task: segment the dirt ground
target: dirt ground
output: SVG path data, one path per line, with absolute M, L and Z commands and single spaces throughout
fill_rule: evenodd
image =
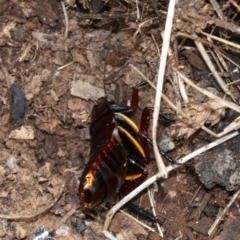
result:
M 162 45 L 161 33 L 164 29 L 168 6 L 168 0 L 148 0 L 138 2 L 140 18 L 137 19 L 136 1 L 131 0 L 93 1 L 21 0 L 0 0 L 0 179 L 0 239 L 6 240 L 19 239 L 86 239 L 106 239 L 102 232 L 107 211 L 118 201 L 117 197 L 103 205 L 91 210 L 77 210 L 54 232 L 54 236 L 47 236 L 46 231 L 55 230 L 57 226 L 71 209 L 77 209 L 79 205 L 78 187 L 81 174 L 88 159 L 90 147 L 90 138 L 88 130 L 90 113 L 95 101 L 105 95 L 103 88 L 103 80 L 106 84 L 108 98 L 119 104 L 126 104 L 131 96 L 132 88 L 144 80 L 130 65 L 137 67 L 146 77 L 156 84 L 159 61 L 159 51 Z M 124 208 L 123 210 L 137 218 L 156 231 L 153 232 L 143 227 L 120 211 L 114 216 L 109 230 L 119 239 L 182 239 L 186 240 L 225 239 L 240 239 L 239 225 L 240 221 L 239 200 L 233 203 L 211 237 L 207 234 L 219 212 L 225 208 L 239 188 L 240 182 L 240 168 L 239 135 L 231 140 L 198 156 L 175 171 L 171 172 L 168 179 L 161 179 L 149 190 L 154 196 L 156 215 L 163 223 L 161 227 L 165 237 L 160 237 L 155 224 Z M 213 131 L 219 133 L 230 123 L 238 117 L 238 113 L 216 101 L 212 101 L 201 93 L 186 86 L 189 103 L 185 102 L 178 94 L 179 90 L 174 81 L 174 70 L 179 69 L 198 86 L 207 90 L 222 98 L 239 103 L 239 85 L 229 85 L 232 96 L 226 95 L 213 77 L 198 51 L 193 39 L 184 36 L 198 36 L 207 41 L 201 30 L 238 44 L 240 8 L 235 1 L 225 0 L 218 1 L 218 12 L 214 1 L 200 0 L 189 1 L 179 0 L 176 7 L 170 46 L 174 53 L 167 63 L 166 75 L 163 91 L 175 105 L 181 104 L 183 109 L 197 123 L 205 124 Z M 159 123 L 158 142 L 171 158 L 176 160 L 215 140 L 215 138 L 197 127 L 192 127 L 176 114 L 177 113 L 163 101 L 161 111 L 172 118 L 174 123 L 160 118 Z M 234 67 L 231 61 L 240 63 L 235 47 L 227 47 L 217 41 L 206 46 L 214 60 L 214 47 L 228 56 L 229 72 L 217 68 L 227 83 L 240 79 L 239 69 Z M 151 87 L 145 86 L 139 89 L 139 107 L 133 119 L 139 125 L 142 110 L 146 106 L 154 106 L 155 92 Z M 151 213 L 151 207 L 147 190 L 134 199 L 135 204 Z M 157 172 L 157 164 L 152 160 L 148 165 L 149 177 Z M 236 25 L 234 34 L 226 23 L 231 23 Z M 221 20 L 220 13 L 226 17 Z M 166 165 L 172 164 L 165 160 Z

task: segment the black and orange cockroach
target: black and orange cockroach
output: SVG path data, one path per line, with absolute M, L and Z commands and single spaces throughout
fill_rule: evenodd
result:
M 98 99 L 91 112 L 90 127 L 90 135 L 91 139 L 90 148 L 90 156 L 80 179 L 79 192 L 80 202 L 83 207 L 92 208 L 104 202 L 117 194 L 122 198 L 138 186 L 147 178 L 148 174 L 146 164 L 151 158 L 149 144 L 150 140 L 147 136 L 150 120 L 151 108 L 145 107 L 142 113 L 140 128 L 128 117 L 134 114 L 138 106 L 138 88 L 146 84 L 146 82 L 142 82 L 133 88 L 131 103 L 130 107 L 116 105 L 114 102 L 110 101 L 105 97 Z

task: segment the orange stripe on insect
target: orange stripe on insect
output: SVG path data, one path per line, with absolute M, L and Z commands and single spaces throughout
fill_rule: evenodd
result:
M 131 175 L 125 176 L 125 180 L 132 181 L 142 176 L 142 174 L 135 174 Z
M 119 131 L 120 131 L 126 135 L 131 142 L 132 142 L 139 152 L 144 158 L 146 157 L 144 152 L 142 148 L 139 143 L 135 140 L 133 136 L 123 128 L 120 126 L 118 126 Z
M 124 121 L 130 125 L 137 134 L 139 131 L 139 129 L 135 123 L 129 118 L 123 114 L 119 113 L 114 113 L 114 115 L 117 115 L 124 119 Z

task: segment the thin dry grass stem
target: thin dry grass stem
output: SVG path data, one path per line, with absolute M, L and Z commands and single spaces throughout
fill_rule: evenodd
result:
M 186 114 L 182 111 L 177 108 L 166 95 L 162 93 L 162 97 L 163 99 L 172 109 L 185 118 L 187 118 L 189 122 L 188 123 L 193 126 L 196 125 L 196 123 Z M 132 68 L 144 78 L 144 80 L 146 80 L 152 88 L 156 90 L 156 88 L 154 84 L 144 75 L 134 66 L 130 64 L 129 64 L 131 68 Z M 218 137 L 218 135 L 206 127 L 203 124 L 199 126 L 197 125 L 197 127 L 198 127 L 205 131 L 211 135 L 215 137 Z
M 226 84 L 228 85 L 232 85 L 236 84 L 240 82 L 240 79 L 238 79 L 232 82 Z
M 212 99 L 219 102 L 227 107 L 228 107 L 235 111 L 240 113 L 240 106 L 232 102 L 230 102 L 217 96 L 210 92 L 204 89 L 199 87 L 196 85 L 189 79 L 181 73 L 179 71 L 179 74 L 181 78 L 184 82 L 192 87 L 196 90 L 207 96 Z
M 224 92 L 228 95 L 235 101 L 236 101 L 234 97 L 228 88 L 224 81 L 218 73 L 215 68 L 215 67 L 207 53 L 202 43 L 198 41 L 194 41 L 200 53 L 205 61 L 205 62 L 210 70 L 212 74 Z M 197 37 L 196 34 L 193 34 L 194 37 Z
M 24 49 L 20 56 L 17 60 L 17 61 L 22 62 L 23 62 L 28 53 L 31 51 L 32 44 L 30 43 L 28 43 L 27 47 Z
M 156 212 L 155 208 L 154 204 L 155 206 L 153 196 L 149 188 L 148 189 L 148 194 L 150 202 L 150 203 L 152 210 L 154 216 L 156 217 Z M 164 238 L 163 237 L 163 233 L 160 226 L 158 222 L 157 221 L 157 225 L 156 223 L 159 233 L 160 237 Z
M 228 45 L 235 48 L 240 49 L 240 45 L 229 41 L 225 39 L 223 39 L 219 37 L 206 33 L 202 31 L 201 32 L 202 34 L 206 36 L 211 38 L 212 39 L 216 40 L 223 43 L 224 44 Z
M 178 32 L 176 35 L 176 37 L 181 37 L 191 39 L 195 41 L 198 41 L 203 43 L 204 44 L 217 49 L 221 50 L 220 48 L 210 42 L 205 39 L 201 38 L 197 36 L 195 37 L 192 35 L 186 34 L 188 33 Z M 220 38 L 213 35 L 209 34 L 206 33 L 201 31 L 202 34 L 207 36 L 211 36 L 211 38 L 224 43 L 225 44 L 230 46 L 234 48 L 240 49 L 240 45 L 236 44 L 226 40 Z
M 240 69 L 240 65 L 239 65 L 231 59 L 228 57 L 223 53 L 219 51 L 218 52 L 222 57 L 226 59 L 238 68 Z
M 219 18 L 223 20 L 224 19 L 224 15 L 221 8 L 219 4 L 216 0 L 209 0 L 209 1 L 212 5 L 217 14 Z
M 158 172 L 157 174 L 148 179 L 142 184 L 135 189 L 129 194 L 122 199 L 115 205 L 110 209 L 107 215 L 104 225 L 104 230 L 108 229 L 111 222 L 111 220 L 114 214 L 124 205 L 134 197 L 156 181 L 160 178 L 163 177 L 163 173 Z M 234 132 L 216 140 L 209 144 L 208 144 L 193 152 L 184 157 L 179 159 L 176 164 L 168 166 L 166 169 L 168 173 L 178 168 L 188 161 L 197 156 L 219 145 L 224 142 L 229 141 L 227 140 L 231 139 L 239 134 L 236 130 L 235 132 Z
M 151 32 L 151 36 L 152 38 L 156 48 L 159 56 L 159 60 L 160 58 L 160 50 L 155 38 L 153 34 Z
M 238 3 L 233 0 L 228 0 L 232 5 L 236 7 L 239 12 L 240 12 L 240 5 L 238 5 Z
M 220 55 L 218 50 L 211 50 L 209 51 L 212 57 L 216 63 L 219 69 L 221 74 L 228 71 L 228 67 L 222 56 Z M 213 41 L 211 39 L 207 39 L 211 42 Z M 227 83 L 224 84 L 228 85 Z
M 173 81 L 172 82 L 175 93 L 174 95 L 177 109 L 181 110 L 182 109 L 181 100 L 181 96 L 185 103 L 188 103 L 188 98 L 186 92 L 186 90 L 179 77 L 177 72 L 178 70 L 178 62 L 177 53 L 177 49 L 173 49 L 175 50 L 173 54 L 171 47 L 169 47 L 168 54 L 170 60 L 169 61 L 170 65 L 171 63 L 171 68 L 172 72 L 171 73 Z
M 177 73 L 178 67 L 178 59 L 176 58 L 176 54 L 174 55 L 171 49 L 171 47 L 169 47 L 168 55 L 172 62 L 172 72 L 173 84 L 175 92 L 176 107 L 180 110 L 182 109 L 181 102 L 181 96 L 185 104 L 189 102 L 186 90 L 184 85 L 179 77 Z M 160 51 L 153 34 L 151 34 L 151 35 L 156 46 L 157 50 L 159 54 L 159 59 L 160 57 Z
M 65 68 L 74 63 L 74 61 L 72 61 L 62 66 L 57 68 L 57 70 L 61 70 Z
M 189 100 L 185 86 L 182 81 L 178 74 L 176 73 L 178 72 L 174 73 L 178 76 L 177 77 L 179 88 L 181 95 L 182 98 L 184 103 L 187 104 L 189 103 Z M 181 106 L 179 107 L 180 111 L 182 109 Z
M 61 220 L 57 221 L 53 229 L 51 229 L 51 231 L 55 231 L 56 230 L 64 224 L 77 210 L 75 208 L 71 208 L 73 209 L 69 210 Z
M 210 228 L 208 232 L 208 234 L 210 237 L 213 233 L 215 229 L 219 223 L 221 221 L 228 210 L 237 198 L 240 192 L 240 190 L 238 190 L 232 197 L 232 198 L 228 204 L 223 210 L 223 211 L 220 212 L 214 222 Z
M 226 127 L 224 128 L 223 132 L 219 133 L 218 136 L 219 137 L 226 135 L 226 134 L 235 130 L 238 130 L 240 127 L 240 117 L 237 118 Z
M 113 236 L 113 234 L 108 231 L 105 230 L 103 231 L 102 232 L 107 239 L 112 240 L 119 240 L 117 238 Z
M 194 200 L 202 188 L 202 184 L 201 184 L 196 191 L 193 196 L 189 203 L 189 204 L 193 203 Z M 187 206 L 184 211 L 185 213 L 188 209 L 188 208 Z M 190 213 L 191 213 L 191 212 L 190 211 Z
M 221 20 L 222 19 L 218 20 L 215 20 L 215 25 L 218 27 L 231 32 L 234 34 L 240 34 L 240 27 L 232 21 L 231 22 L 226 20 Z M 235 18 L 236 17 L 236 13 L 235 16 L 232 18 Z
M 174 240 L 181 240 L 183 237 L 181 230 L 179 230 L 179 237 L 178 237 Z
M 227 65 L 225 61 L 224 60 L 225 57 L 226 59 L 234 64 L 234 63 L 230 58 L 226 57 L 226 55 L 222 53 L 222 52 L 217 49 L 214 49 L 214 51 L 216 54 L 221 64 L 226 72 L 229 70 Z M 213 45 L 213 42 L 211 38 L 209 37 L 207 37 L 208 41 L 212 43 Z M 215 60 L 216 62 L 218 61 L 216 60 Z M 228 83 L 225 84 L 228 85 Z
M 129 214 L 122 210 L 119 211 L 131 219 L 135 221 L 139 224 L 147 229 L 152 232 L 155 232 L 155 230 L 142 222 L 135 218 Z M 118 239 L 114 237 L 109 231 L 105 230 L 102 233 L 104 234 L 106 238 L 112 240 L 110 239 L 116 240 Z
M 64 2 L 65 1 L 61 1 L 61 3 L 63 10 L 65 21 L 65 28 L 66 26 L 64 35 L 65 43 L 65 49 L 67 52 L 67 42 L 69 27 L 69 21 L 66 9 Z
M 189 102 L 186 90 L 184 85 L 179 77 L 178 72 L 178 61 L 176 57 L 172 55 L 173 56 L 172 61 L 172 65 L 171 67 L 172 71 L 171 73 L 173 82 L 173 86 L 175 94 L 174 95 L 176 106 L 177 109 L 182 110 L 181 98 L 182 100 L 183 98 L 184 103 L 188 103 Z
M 137 34 L 142 32 L 141 31 L 142 26 L 149 22 L 154 21 L 152 20 L 158 19 L 158 17 L 154 17 L 154 18 L 149 19 L 139 24 L 139 25 L 136 31 L 133 36 L 133 38 L 136 38 Z
M 136 0 L 136 4 L 137 14 L 137 22 L 140 18 L 140 14 L 139 7 L 138 0 Z
M 140 21 L 142 21 L 145 9 L 146 8 L 146 4 L 143 4 L 142 8 Z
M 213 50 L 217 56 L 218 59 L 222 66 L 226 72 L 228 71 L 228 67 L 225 61 L 222 56 L 220 51 L 216 49 Z M 211 39 L 209 38 L 208 37 L 209 42 L 212 42 L 213 43 Z
M 120 210 L 120 212 L 127 216 L 131 219 L 132 219 L 139 224 L 147 229 L 152 232 L 155 232 L 155 230 L 142 222 L 136 218 L 122 210 Z
M 157 89 L 156 90 L 155 102 L 153 115 L 152 132 L 152 138 L 153 148 L 158 168 L 159 172 L 162 173 L 165 178 L 167 178 L 167 174 L 165 165 L 163 161 L 159 152 L 156 139 L 157 137 L 157 132 L 158 120 L 159 116 L 161 99 L 163 83 L 164 79 L 166 64 L 169 46 L 170 44 L 170 39 L 175 9 L 176 0 L 170 0 L 168 8 L 168 12 L 165 27 L 162 49 L 160 63 L 158 73 Z
M 120 0 L 115 0 L 115 2 L 116 2 L 126 11 L 128 11 L 129 10 L 127 6 L 125 6 L 123 2 Z M 107 3 L 106 1 L 104 5 L 108 4 Z
M 198 36 L 194 37 L 193 35 L 190 35 L 186 33 L 182 32 L 178 32 L 176 35 L 176 37 L 181 37 L 186 38 L 183 40 L 188 39 L 190 39 L 200 41 L 205 44 L 211 45 L 207 40 L 199 38 Z

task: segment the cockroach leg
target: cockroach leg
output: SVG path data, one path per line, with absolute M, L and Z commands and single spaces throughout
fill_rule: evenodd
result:
M 145 107 L 142 113 L 141 121 L 140 126 L 139 137 L 142 143 L 142 146 L 146 155 L 149 153 L 148 156 L 148 160 L 152 160 L 150 157 L 149 148 L 148 144 L 152 145 L 152 141 L 147 135 L 149 127 L 150 121 L 150 112 L 154 109 L 150 107 Z M 165 151 L 160 148 L 159 147 L 159 152 L 163 155 L 165 159 L 171 163 L 175 163 L 175 162 L 172 158 L 167 155 Z M 165 114 L 162 115 L 166 116 Z
M 142 82 L 138 84 L 133 88 L 132 93 L 131 101 L 131 105 L 130 107 L 122 106 L 115 104 L 111 104 L 110 109 L 114 112 L 116 112 L 124 114 L 128 116 L 133 116 L 136 111 L 136 110 L 138 107 L 139 98 L 138 95 L 139 88 L 148 84 L 148 82 L 144 81 L 142 81 Z M 140 121 L 143 122 L 144 125 L 146 121 L 146 126 L 148 125 L 149 127 L 149 123 L 150 111 L 153 112 L 155 108 L 151 107 L 145 107 L 143 111 L 142 116 L 143 120 Z M 160 112 L 160 114 L 159 115 L 164 119 L 169 122 L 174 122 L 174 119 L 173 119 L 169 116 L 165 114 Z M 139 128 L 143 130 L 147 128 L 141 127 Z M 144 120 L 147 118 L 148 118 L 148 120 Z M 145 115 L 145 119 L 144 117 Z
M 145 163 L 138 163 L 134 160 L 130 158 L 129 157 L 127 164 L 127 172 L 123 185 L 120 190 L 119 195 L 120 198 L 122 198 L 132 191 L 133 190 L 142 183 L 144 182 L 148 175 L 148 171 L 146 166 Z
M 138 95 L 138 91 L 139 87 L 146 85 L 147 83 L 145 80 L 134 87 L 132 91 L 131 103 L 130 107 L 115 105 L 117 104 L 112 104 L 110 107 L 113 112 L 116 112 L 124 114 L 128 116 L 133 116 L 136 111 L 136 110 L 138 107 L 139 98 Z
M 169 156 L 167 154 L 164 150 L 159 147 L 159 149 L 158 147 L 159 151 L 164 158 L 169 162 L 173 164 L 175 164 L 180 165 L 178 164 L 182 165 L 179 163 L 178 163 Z M 149 144 L 152 145 L 152 139 L 148 138 L 150 137 L 145 136 L 146 139 Z M 151 158 L 150 160 L 152 160 Z
M 163 222 L 157 218 L 157 217 L 145 210 L 141 208 L 130 202 L 126 203 L 125 205 L 129 210 L 130 211 L 140 215 L 147 220 L 155 223 L 159 223 L 160 225 L 164 227 L 165 231 L 167 229 Z
M 168 122 L 175 122 L 175 120 L 173 119 L 168 115 L 161 112 L 159 114 L 160 118 L 161 117 L 167 121 Z M 148 107 L 149 109 L 149 111 L 153 112 L 154 110 L 154 108 L 152 107 Z

